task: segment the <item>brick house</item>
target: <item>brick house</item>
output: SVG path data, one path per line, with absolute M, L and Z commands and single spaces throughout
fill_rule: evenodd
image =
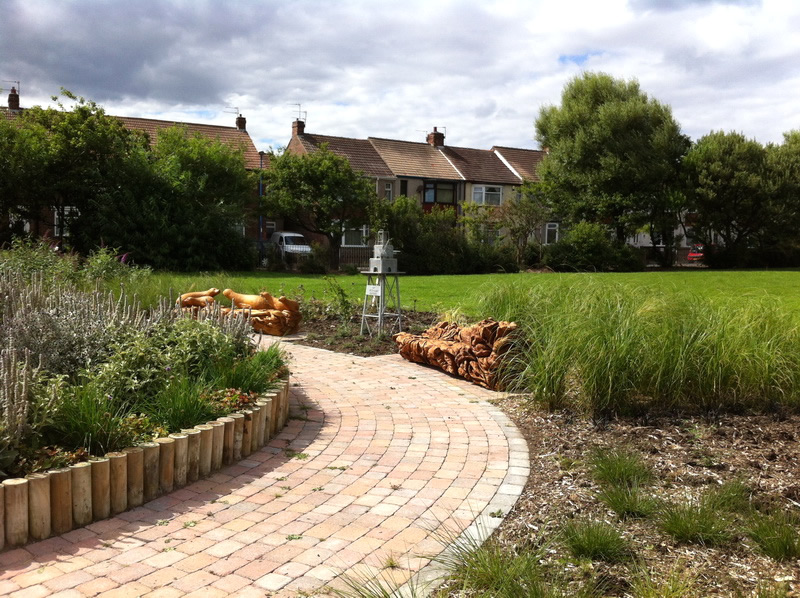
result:
M 370 137 L 365 140 L 306 133 L 304 120 L 296 120 L 292 126 L 292 136 L 286 151 L 300 154 L 312 152 L 325 142 L 333 153 L 347 157 L 354 169 L 362 171 L 365 176 L 375 179 L 377 197 L 390 201 L 400 195 L 417 198 L 426 212 L 437 206 L 450 206 L 460 213 L 462 205 L 468 201 L 487 206 L 499 206 L 507 199 L 517 194 L 522 183 L 527 180 L 537 180 L 536 168 L 545 155 L 544 151 L 496 146 L 488 150 L 450 146 L 445 145 L 445 135 L 436 127 L 427 135 L 425 143 Z M 346 229 L 343 236 L 343 247 L 367 245 L 367 229 Z M 558 238 L 558 222 L 547 224 L 537 236 L 545 242 L 555 242 Z

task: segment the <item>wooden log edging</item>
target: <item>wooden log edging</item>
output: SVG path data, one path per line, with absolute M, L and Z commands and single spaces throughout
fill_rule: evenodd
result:
M 68 467 L 6 480 L 0 483 L 0 551 L 61 534 L 141 505 L 186 484 L 211 475 L 222 467 L 238 462 L 261 448 L 285 425 L 288 418 L 289 377 L 285 376 L 276 391 L 267 393 L 251 407 L 218 419 L 136 447 L 132 447 Z

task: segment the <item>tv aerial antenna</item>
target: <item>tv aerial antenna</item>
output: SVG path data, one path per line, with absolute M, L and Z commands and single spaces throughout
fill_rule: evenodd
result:
M 20 81 L 10 80 L 0 80 L 3 82 L 7 82 L 14 83 L 16 84 L 15 88 L 16 86 L 17 93 L 21 95 L 21 85 Z
M 298 103 L 290 103 L 289 105 L 298 107 L 297 108 L 297 120 L 302 120 L 304 123 L 307 119 L 307 111 L 302 111 L 302 104 Z
M 231 106 L 226 106 L 223 110 L 223 112 L 227 113 L 231 113 L 236 115 L 239 116 L 240 114 L 239 107 Z

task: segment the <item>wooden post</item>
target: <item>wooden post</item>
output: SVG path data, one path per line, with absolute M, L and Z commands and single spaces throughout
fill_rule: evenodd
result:
M 144 502 L 148 502 L 155 499 L 159 494 L 159 445 L 153 442 L 149 442 L 139 445 L 143 450 L 143 494 Z
M 5 518 L 5 535 L 6 543 L 10 546 L 20 546 L 27 543 L 29 527 L 29 495 L 28 491 L 29 481 L 24 478 L 12 478 L 1 482 L 4 488 Z
M 284 405 L 281 427 L 285 426 L 288 420 L 289 415 L 290 399 L 290 377 L 288 374 L 285 379 L 284 392 L 284 396 L 283 407 Z
M 110 462 L 110 493 L 111 511 L 113 515 L 123 512 L 127 509 L 127 455 L 122 452 L 113 452 L 106 455 Z
M 230 415 L 231 419 L 233 419 L 234 425 L 233 450 L 233 461 L 238 463 L 242 458 L 242 447 L 244 423 L 244 415 L 240 413 L 235 413 Z
M 264 405 L 264 419 L 263 440 L 264 444 L 267 444 L 271 438 L 272 414 L 272 404 L 276 399 L 267 395 L 267 397 L 260 400 Z
M 278 422 L 280 399 L 280 390 L 279 388 L 278 400 L 273 400 L 271 407 L 271 413 L 270 438 L 274 438 L 278 431 Z
M 187 435 L 188 440 L 187 461 L 187 482 L 196 482 L 199 478 L 200 442 L 201 431 L 195 428 L 190 429 L 183 429 L 182 433 Z
M 224 423 L 217 421 L 210 421 L 206 424 L 212 427 L 212 461 L 211 468 L 213 472 L 221 469 L 223 460 L 224 428 Z
M 142 447 L 128 447 L 123 450 L 127 457 L 127 494 L 128 508 L 135 508 L 141 506 L 144 501 L 144 451 Z
M 72 509 L 71 472 L 69 468 L 64 468 L 49 471 L 51 487 L 51 530 L 53 534 L 59 535 L 71 531 L 73 522 Z
M 267 432 L 267 428 L 269 424 L 270 406 L 269 402 L 263 398 L 256 401 L 260 408 L 259 429 L 257 442 L 258 448 L 262 448 L 265 443 L 265 437 Z
M 73 523 L 75 527 L 82 527 L 92 522 L 93 518 L 92 487 L 92 475 L 91 464 L 87 462 L 83 462 L 70 466 L 71 474 L 72 496 Z
M 175 488 L 180 488 L 186 485 L 187 480 L 188 462 L 188 435 L 175 433 L 169 436 L 175 440 L 174 447 L 174 484 Z
M 245 409 L 240 412 L 244 415 L 244 424 L 242 442 L 242 450 L 241 448 L 242 457 L 245 458 L 251 454 L 251 449 L 253 429 L 253 420 L 254 418 L 252 409 Z
M 199 471 L 199 475 L 202 479 L 206 477 L 211 473 L 212 459 L 213 433 L 212 426 L 206 424 L 202 424 L 195 427 L 200 430 L 200 448 Z
M 5 522 L 4 491 L 4 487 L 0 483 L 0 505 L 2 505 L 2 508 L 0 508 L 0 550 L 4 549 L 5 541 Z
M 174 448 L 175 440 L 168 437 L 166 438 L 159 438 L 154 441 L 159 444 L 159 482 L 160 492 L 164 494 L 172 492 L 174 485 Z
M 223 465 L 229 465 L 233 463 L 234 428 L 234 419 L 230 417 L 219 417 L 218 421 L 222 422 L 224 426 L 223 455 Z
M 259 443 L 259 435 L 262 434 L 262 426 L 265 421 L 264 412 L 264 405 L 257 402 L 253 407 L 252 405 L 253 413 L 253 426 L 251 440 L 251 453 L 255 452 L 260 448 Z
M 94 458 L 90 461 L 92 482 L 92 503 L 93 521 L 99 521 L 108 518 L 111 514 L 110 489 L 110 462 L 108 458 Z
M 50 481 L 48 475 L 44 473 L 35 473 L 25 476 L 29 481 L 29 533 L 31 540 L 37 541 L 47 539 L 51 533 Z

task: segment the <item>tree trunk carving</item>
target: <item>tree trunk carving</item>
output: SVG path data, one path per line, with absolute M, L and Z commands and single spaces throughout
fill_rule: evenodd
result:
M 516 323 L 486 319 L 472 326 L 462 328 L 455 323 L 440 322 L 419 335 L 415 335 L 405 332 L 394 335 L 400 354 L 407 360 L 437 367 L 450 374 L 492 390 L 499 390 L 501 385 L 498 376 L 498 369 L 503 357 L 510 347 L 513 334 L 517 328 Z

